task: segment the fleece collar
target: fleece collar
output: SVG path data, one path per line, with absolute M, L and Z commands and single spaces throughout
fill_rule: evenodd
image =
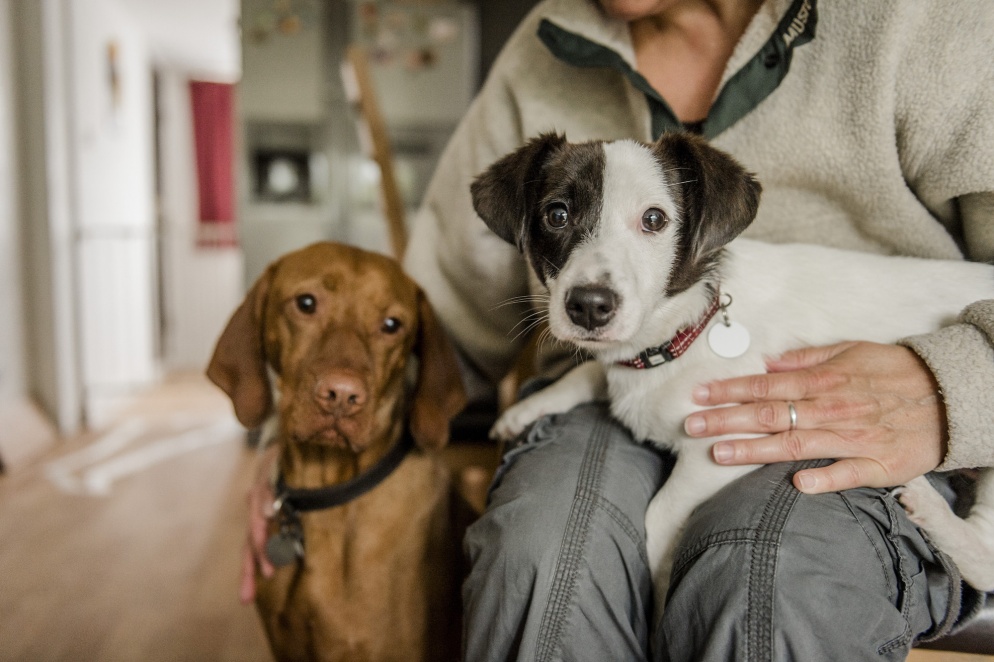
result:
M 698 129 L 705 138 L 712 139 L 750 112 L 777 88 L 789 71 L 794 49 L 814 39 L 817 20 L 817 0 L 767 0 L 748 27 L 730 60 L 710 112 Z M 685 129 L 663 98 L 636 69 L 634 52 L 626 22 L 606 18 L 594 0 L 582 3 L 561 1 L 548 3 L 546 13 L 539 25 L 538 36 L 555 57 L 576 67 L 607 67 L 619 71 L 645 96 L 651 113 L 653 138 L 657 138 L 664 132 Z

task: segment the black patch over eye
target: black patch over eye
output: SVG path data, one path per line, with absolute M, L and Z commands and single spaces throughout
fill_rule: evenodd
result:
M 650 208 L 643 213 L 641 224 L 643 231 L 652 233 L 657 232 L 665 227 L 667 223 L 667 218 L 664 212 L 656 208 Z
M 317 305 L 316 298 L 310 294 L 301 294 L 294 299 L 298 310 L 305 314 L 310 315 L 316 311 Z
M 395 334 L 402 328 L 402 322 L 395 317 L 387 317 L 384 321 L 381 327 L 381 331 L 387 334 Z
M 562 229 L 569 223 L 569 215 L 566 206 L 560 203 L 555 203 L 548 206 L 545 213 L 545 221 L 548 226 L 554 229 Z

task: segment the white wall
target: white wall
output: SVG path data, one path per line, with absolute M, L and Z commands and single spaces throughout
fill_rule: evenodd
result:
M 26 393 L 26 376 L 23 352 L 23 335 L 24 321 L 21 297 L 20 233 L 18 219 L 19 192 L 16 186 L 15 156 L 13 86 L 13 53 L 10 41 L 11 31 L 10 0 L 1 0 L 0 5 L 0 402 L 8 401 Z
M 146 40 L 138 22 L 118 0 L 74 0 L 68 5 L 71 52 L 71 105 L 70 122 L 73 163 L 74 208 L 77 232 L 78 286 L 81 365 L 87 423 L 98 427 L 110 419 L 135 391 L 158 379 L 155 285 L 155 206 L 151 61 Z M 111 86 L 109 48 L 116 48 L 117 94 Z
M 159 87 L 161 152 L 160 156 L 163 197 L 162 202 L 165 291 L 165 335 L 164 362 L 167 370 L 204 370 L 217 338 L 244 294 L 243 253 L 239 248 L 199 248 L 195 245 L 198 205 L 194 164 L 194 146 L 189 88 L 185 72 L 160 71 Z
M 18 165 L 20 178 L 21 228 L 25 250 L 24 289 L 24 331 L 28 389 L 64 434 L 76 432 L 81 418 L 81 385 L 78 370 L 75 281 L 74 226 L 72 216 L 72 183 L 68 113 L 71 106 L 67 81 L 68 54 L 66 44 L 64 0 L 39 0 L 35 2 L 12 2 L 10 6 L 16 45 Z
M 48 4 L 1 1 L 0 6 L 0 461 L 8 471 L 28 463 L 53 444 L 57 431 L 35 403 L 35 396 L 50 406 L 51 417 L 72 426 L 77 392 L 72 365 L 60 373 L 56 368 L 56 360 L 73 334 L 57 338 L 51 283 L 68 272 L 49 269 L 57 252 L 52 246 L 52 237 L 61 236 L 57 228 L 31 221 L 45 220 L 43 214 L 26 214 L 28 201 L 36 201 L 38 210 L 48 212 L 47 188 L 40 186 L 27 186 L 24 175 L 31 171 L 44 180 L 46 144 L 43 128 L 46 107 L 39 81 L 46 66 L 39 43 Z M 26 291 L 25 269 L 29 264 L 43 273 L 33 289 Z M 28 319 L 44 321 L 37 332 L 29 333 Z M 24 80 L 35 81 L 28 94 L 21 90 Z M 29 348 L 36 361 L 29 360 Z
M 186 73 L 197 78 L 235 82 L 240 73 L 239 19 L 239 0 L 119 0 L 138 19 L 148 43 L 151 55 L 157 68 Z
M 78 148 L 78 198 L 81 245 L 81 312 L 84 383 L 86 387 L 88 423 L 97 424 L 112 414 L 134 391 L 157 380 L 163 370 L 204 369 L 218 334 L 243 294 L 241 251 L 237 249 L 203 249 L 196 247 L 197 205 L 192 120 L 187 81 L 191 77 L 232 82 L 238 78 L 237 7 L 233 0 L 158 2 L 146 0 L 73 0 L 76 110 L 74 118 Z M 160 228 L 156 229 L 153 135 L 153 67 L 160 71 Z M 107 80 L 106 44 L 113 40 L 119 44 L 121 98 L 116 107 Z M 159 309 L 156 300 L 156 267 L 162 267 L 163 300 Z M 156 253 L 156 241 L 162 241 L 161 253 Z M 154 264 L 158 254 L 164 263 Z M 159 337 L 160 314 L 163 334 Z
M 9 459 L 9 438 L 28 436 L 16 425 L 28 418 L 44 427 L 45 421 L 29 403 L 35 398 L 64 435 L 76 432 L 85 415 L 90 426 L 99 426 L 140 389 L 159 379 L 162 365 L 156 283 L 157 234 L 154 177 L 152 70 L 163 66 L 195 76 L 234 80 L 238 77 L 237 0 L 0 0 L 0 460 Z M 188 186 L 180 203 L 162 206 L 185 210 L 170 217 L 186 229 L 186 251 L 194 252 L 189 235 L 195 224 L 195 199 Z M 192 178 L 193 153 L 184 146 L 171 170 Z M 115 44 L 119 93 L 115 95 L 110 82 L 109 44 Z M 206 332 L 199 327 L 191 331 L 201 347 L 186 354 L 205 354 Z M 201 289 L 206 279 L 182 281 L 180 289 Z M 181 254 L 172 272 L 191 275 Z M 173 313 L 180 318 L 188 312 L 182 303 Z M 232 256 L 225 254 L 219 262 L 230 263 Z

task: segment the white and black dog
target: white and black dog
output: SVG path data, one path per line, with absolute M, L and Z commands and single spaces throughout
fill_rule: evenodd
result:
M 891 343 L 905 336 L 929 332 L 953 322 L 965 304 L 994 297 L 994 267 L 975 263 L 880 256 L 809 245 L 773 245 L 736 237 L 754 220 L 762 187 L 730 156 L 687 134 L 666 134 L 651 146 L 633 141 L 568 143 L 564 137 L 546 133 L 495 163 L 472 184 L 473 207 L 498 236 L 520 248 L 548 293 L 548 322 L 552 335 L 589 352 L 598 360 L 581 364 L 557 382 L 508 409 L 493 428 L 494 437 L 510 439 L 541 415 L 565 411 L 582 402 L 609 397 L 613 414 L 638 438 L 674 451 L 679 456 L 671 476 L 651 502 L 646 513 L 647 548 L 659 605 L 665 600 L 675 545 L 693 508 L 754 466 L 718 466 L 708 456 L 711 443 L 685 435 L 683 420 L 698 407 L 691 400 L 692 387 L 709 381 L 765 372 L 764 358 L 795 348 L 855 340 Z M 984 471 L 979 483 L 976 504 L 967 520 L 958 519 L 924 477 L 910 482 L 900 496 L 913 518 L 956 561 L 966 581 L 983 590 L 994 590 L 994 471 Z

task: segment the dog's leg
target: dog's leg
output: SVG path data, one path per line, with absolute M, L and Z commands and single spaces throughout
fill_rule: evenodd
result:
M 755 469 L 758 465 L 734 466 L 721 466 L 714 464 L 709 455 L 709 444 L 701 440 L 693 440 L 684 444 L 671 475 L 649 504 L 645 519 L 647 552 L 653 582 L 656 607 L 655 616 L 657 622 L 662 615 L 675 559 L 675 552 L 688 520 L 694 509 L 735 479 Z
M 596 361 L 588 361 L 573 369 L 554 383 L 508 408 L 495 423 L 490 432 L 491 438 L 502 441 L 508 441 L 516 437 L 532 422 L 545 415 L 565 412 L 579 404 L 607 398 L 606 376 L 602 365 Z
M 932 486 L 924 476 L 916 478 L 894 492 L 912 521 L 927 532 L 934 544 L 953 559 L 965 581 L 976 588 L 983 591 L 994 591 L 994 564 L 990 563 L 994 555 L 994 469 L 985 469 L 976 484 L 976 500 L 967 519 L 957 517 L 943 498 Z

